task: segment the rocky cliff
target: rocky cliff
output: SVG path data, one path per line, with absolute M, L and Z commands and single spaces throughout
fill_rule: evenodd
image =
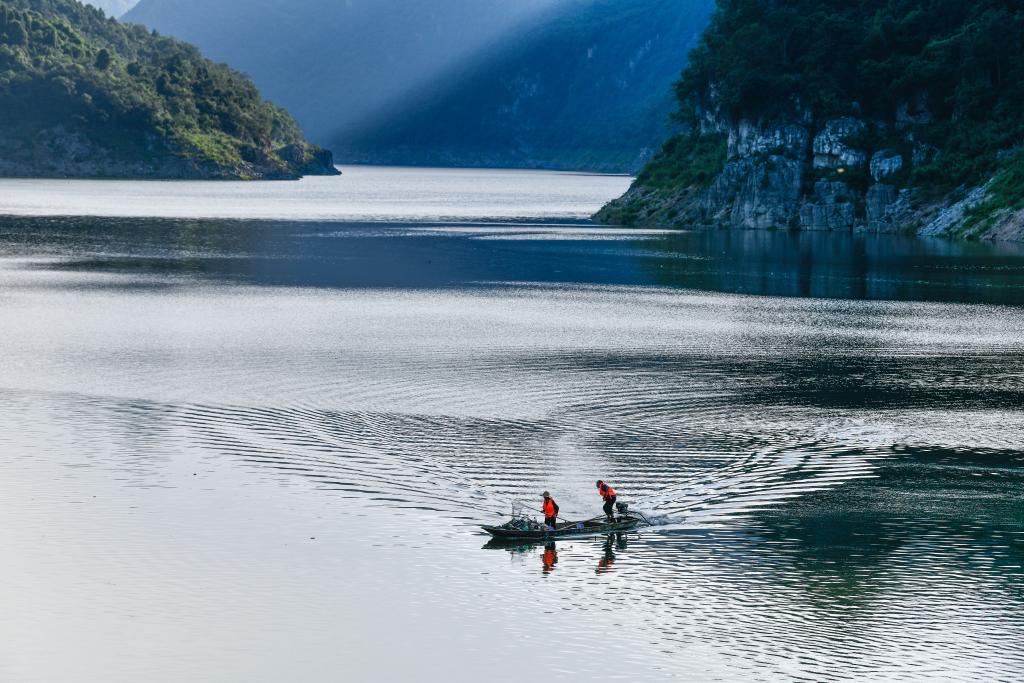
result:
M 1010 74 L 1019 75 L 1024 64 L 1024 20 L 1019 9 L 997 16 L 967 11 L 946 18 L 943 32 L 971 37 L 970 46 L 979 49 L 985 43 L 984 32 L 1000 23 L 1010 31 L 1001 37 L 999 50 L 969 67 L 946 66 L 935 56 L 938 27 L 919 27 L 898 49 L 910 54 L 908 66 L 892 65 L 892 76 L 882 79 L 883 92 L 869 92 L 852 80 L 879 70 L 887 50 L 898 50 L 877 35 L 870 59 L 857 60 L 858 44 L 828 44 L 818 57 L 801 62 L 802 52 L 814 53 L 821 46 L 805 45 L 778 59 L 779 81 L 758 71 L 761 65 L 725 51 L 744 50 L 731 40 L 755 23 L 771 42 L 794 19 L 781 20 L 776 3 L 747 0 L 723 2 L 678 89 L 686 132 L 674 138 L 642 172 L 628 192 L 595 215 L 600 222 L 644 226 L 898 233 L 1024 240 L 1024 154 L 1021 150 L 1024 115 L 1006 105 L 1019 100 L 1018 85 L 1006 81 Z M 834 13 L 816 17 L 817 22 L 862 20 L 875 26 L 879 14 L 861 16 L 835 2 Z M 853 53 L 855 57 L 827 60 L 838 48 Z M 952 59 L 962 59 L 967 46 L 954 46 Z M 907 6 L 924 4 L 892 1 L 866 4 Z M 945 77 L 953 87 L 932 81 Z M 828 11 L 829 1 L 815 3 Z
M 594 217 L 600 222 L 636 226 L 690 228 L 779 229 L 887 233 L 912 233 L 921 235 L 1024 240 L 1024 210 L 996 206 L 998 175 L 972 186 L 962 186 L 937 196 L 926 186 L 906 186 L 906 180 L 913 170 L 939 154 L 937 149 L 914 140 L 914 126 L 909 123 L 889 133 L 897 132 L 900 145 L 876 148 L 864 143 L 868 130 L 887 130 L 886 123 L 845 117 L 816 122 L 808 118 L 778 122 L 714 121 L 713 134 L 724 138 L 720 169 L 706 186 L 658 186 L 642 174 L 625 196 L 610 203 Z M 978 213 L 988 206 L 992 210 L 982 216 Z

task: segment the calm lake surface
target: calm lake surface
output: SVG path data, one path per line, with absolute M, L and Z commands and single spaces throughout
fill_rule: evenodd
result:
M 675 233 L 594 228 L 584 218 L 628 185 L 629 178 L 530 172 L 347 168 L 345 176 L 286 183 L 169 183 L 0 180 L 0 237 L 0 680 L 22 681 L 522 680 L 527 677 L 647 680 L 1021 680 L 1024 664 L 1024 248 L 939 241 L 778 233 Z M 548 488 L 570 519 L 598 513 L 597 477 L 658 523 L 642 533 L 530 547 L 491 547 L 476 525 L 498 521 L 513 499 L 533 500 Z

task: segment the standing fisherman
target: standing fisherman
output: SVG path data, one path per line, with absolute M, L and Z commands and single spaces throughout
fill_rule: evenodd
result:
M 543 506 L 542 510 L 545 516 L 544 523 L 552 529 L 550 530 L 555 530 L 557 522 L 557 515 L 559 508 L 556 502 L 550 497 L 550 493 L 547 491 L 543 491 Z
M 609 521 L 614 521 L 613 511 L 616 500 L 616 495 L 615 491 L 601 480 L 597 480 L 596 485 L 599 492 L 605 502 L 603 508 L 603 510 Z

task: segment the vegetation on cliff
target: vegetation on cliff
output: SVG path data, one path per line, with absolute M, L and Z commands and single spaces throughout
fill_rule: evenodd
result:
M 1024 139 L 1024 6 L 1004 0 L 802 0 L 783 3 L 766 0 L 719 0 L 718 8 L 676 87 L 680 118 L 692 131 L 670 144 L 701 145 L 705 137 L 730 133 L 735 141 L 743 126 L 759 128 L 762 135 L 794 124 L 808 130 L 803 151 L 802 196 L 806 203 L 825 191 L 834 206 L 838 186 L 818 186 L 818 181 L 838 182 L 860 201 L 854 202 L 854 221 L 867 226 L 871 185 L 884 181 L 886 187 L 873 191 L 876 199 L 886 192 L 901 197 L 904 220 L 934 204 L 953 201 L 997 177 L 986 190 L 984 202 L 973 202 L 952 231 L 972 231 L 991 215 L 1011 209 L 1024 191 L 1024 177 L 1012 168 L 1019 163 L 1018 149 Z M 649 204 L 656 188 L 647 184 L 652 171 L 641 174 L 633 198 Z M 766 156 L 777 151 L 740 143 L 728 156 L 750 156 L 749 147 Z M 716 180 L 705 175 L 685 180 L 707 188 Z M 604 214 L 611 219 L 621 215 L 621 204 Z M 830 164 L 822 149 L 843 158 Z M 653 165 L 672 165 L 664 153 Z M 634 206 L 631 213 L 642 214 L 644 206 Z M 891 202 L 878 209 L 893 211 Z M 831 127 L 823 142 L 817 137 Z M 852 154 L 836 152 L 842 146 Z M 792 148 L 784 153 L 798 157 Z
M 263 100 L 253 83 L 242 74 L 203 58 L 194 47 L 135 26 L 120 24 L 100 11 L 71 0 L 0 0 L 0 175 L 188 177 L 231 178 L 286 178 L 308 173 L 333 173 L 330 154 L 306 143 L 296 123 L 285 111 Z

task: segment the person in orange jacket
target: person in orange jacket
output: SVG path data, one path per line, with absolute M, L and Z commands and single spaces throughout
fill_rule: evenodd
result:
M 597 480 L 596 485 L 599 493 L 605 502 L 603 508 L 603 510 L 609 521 L 614 521 L 614 516 L 613 512 L 616 499 L 616 495 L 615 491 L 601 480 Z
M 557 515 L 559 508 L 556 502 L 551 497 L 549 491 L 543 491 L 543 505 L 542 510 L 545 516 L 544 523 L 553 530 L 556 528 L 557 520 Z

